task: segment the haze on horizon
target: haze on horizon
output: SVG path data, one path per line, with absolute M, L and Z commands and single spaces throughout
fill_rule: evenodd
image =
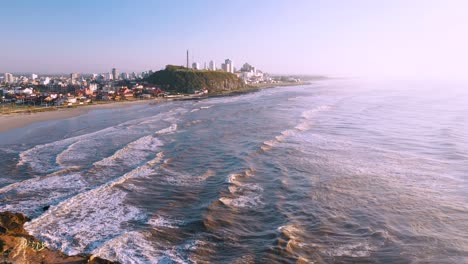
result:
M 416 0 L 412 1 L 394 0 L 367 1 L 363 0 L 297 1 L 217 1 L 213 0 L 199 1 L 119 1 L 113 0 L 91 1 L 18 0 L 2 2 L 0 21 L 2 28 L 2 40 L 0 44 L 0 72 L 66 73 L 71 72 L 108 72 L 114 67 L 122 71 L 158 70 L 168 64 L 185 65 L 185 52 L 188 48 L 191 53 L 190 59 L 202 64 L 214 60 L 219 64 L 226 58 L 232 59 L 237 67 L 248 62 L 267 72 L 274 73 L 318 74 L 345 76 L 440 79 L 466 79 L 468 66 L 468 17 L 466 13 L 468 2 L 460 0 L 437 1 L 433 0 Z

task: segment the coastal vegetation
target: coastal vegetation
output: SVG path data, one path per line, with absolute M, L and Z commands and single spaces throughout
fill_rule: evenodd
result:
M 219 71 L 197 70 L 188 69 L 181 66 L 167 65 L 165 69 L 154 73 L 147 78 L 147 81 L 152 84 L 160 86 L 162 90 L 175 93 L 194 93 L 199 91 L 207 90 L 208 94 L 219 93 L 230 91 L 239 90 L 247 88 L 244 82 L 234 74 L 227 72 Z

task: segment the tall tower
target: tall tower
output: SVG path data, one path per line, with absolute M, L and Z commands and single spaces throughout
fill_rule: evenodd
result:
M 189 69 L 189 50 L 187 50 L 186 59 L 186 68 Z
M 119 74 L 117 69 L 115 68 L 113 68 L 112 71 L 112 76 L 113 80 L 118 80 L 119 78 Z

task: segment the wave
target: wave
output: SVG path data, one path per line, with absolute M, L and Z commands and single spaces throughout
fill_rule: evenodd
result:
M 56 204 L 87 189 L 100 185 L 115 177 L 117 173 L 126 171 L 147 161 L 163 144 L 159 139 L 149 135 L 140 138 L 130 143 L 110 156 L 94 163 L 92 167 L 86 171 L 80 171 L 81 167 L 77 166 L 72 166 L 46 175 L 15 183 L 9 185 L 0 189 L 0 208 L 11 211 L 23 213 L 31 217 L 37 216 L 43 213 L 43 208 Z M 156 155 L 156 158 L 147 163 L 151 166 L 160 163 L 164 154 L 161 152 Z
M 172 133 L 176 131 L 178 127 L 177 124 L 172 124 L 171 126 L 164 129 L 162 129 L 156 132 L 157 135 L 160 135 Z
M 185 186 L 198 185 L 211 177 L 215 175 L 215 173 L 213 170 L 209 169 L 204 173 L 200 175 L 196 175 L 189 173 L 181 172 L 171 169 L 167 165 L 174 159 L 165 159 L 160 167 L 161 171 L 161 181 L 164 181 L 166 184 L 178 186 Z
M 93 251 L 93 255 L 101 257 L 109 260 L 132 264 L 161 263 L 189 263 L 180 254 L 177 249 L 163 242 L 152 241 L 149 233 L 148 233 L 134 231 L 125 233 L 108 241 Z
M 156 115 L 152 117 L 145 117 L 123 123 L 112 127 L 108 127 L 94 132 L 67 138 L 49 143 L 38 145 L 24 151 L 19 154 L 19 159 L 17 166 L 29 165 L 35 172 L 42 173 L 49 173 L 70 164 L 75 164 L 80 161 L 84 161 L 90 158 L 96 157 L 95 152 L 109 144 L 110 140 L 123 142 L 129 138 L 141 135 L 142 130 L 149 130 L 153 129 L 155 125 L 160 126 L 158 121 L 163 120 L 169 120 L 174 124 L 167 128 L 171 131 L 178 129 L 175 124 L 177 120 L 174 116 L 183 113 L 185 109 L 180 108 L 167 112 Z M 50 161 L 55 159 L 55 163 Z M 159 132 L 164 134 L 164 131 Z
M 70 255 L 78 254 L 83 252 L 90 253 L 97 248 L 104 242 L 126 232 L 126 227 L 133 221 L 141 221 L 147 218 L 146 214 L 138 208 L 126 203 L 126 192 L 117 187 L 129 179 L 134 178 L 147 177 L 155 172 L 152 165 L 155 161 L 150 161 L 143 166 L 134 169 L 121 177 L 89 191 L 81 193 L 66 200 L 51 208 L 39 217 L 26 224 L 25 227 L 29 233 L 46 242 L 49 247 L 60 250 Z M 159 160 L 161 158 L 157 157 L 155 159 Z
M 250 168 L 239 174 L 232 174 L 228 176 L 228 181 L 230 184 L 228 188 L 229 193 L 219 198 L 219 201 L 225 205 L 230 207 L 243 208 L 256 208 L 260 207 L 264 205 L 262 198 L 263 189 L 260 185 L 253 183 L 245 183 L 244 181 L 245 179 L 254 175 L 254 170 Z
M 171 228 L 175 228 L 179 225 L 183 223 L 183 221 L 178 220 L 170 219 L 160 216 L 156 216 L 152 218 L 147 222 L 151 227 L 155 228 L 164 227 Z
M 18 183 L 13 184 L 0 189 L 0 198 L 2 202 L 0 205 L 0 211 L 6 211 L 21 212 L 31 217 L 39 215 L 43 212 L 45 207 L 52 205 L 63 199 L 86 189 L 89 186 L 80 173 L 76 173 L 61 175 L 56 173 L 56 174 L 43 177 L 39 180 L 35 178 Z
M 299 133 L 307 131 L 312 128 L 312 124 L 310 121 L 316 114 L 322 111 L 330 110 L 330 106 L 324 105 L 325 106 L 320 106 L 316 108 L 302 112 L 300 122 L 292 129 L 288 129 L 283 131 L 278 135 L 273 138 L 274 139 L 264 141 L 260 147 L 261 150 L 265 152 L 271 150 L 279 144 L 285 141 L 290 137 L 297 135 Z
M 302 112 L 301 117 L 308 120 L 312 119 L 316 114 L 320 112 L 329 110 L 332 107 L 329 105 L 321 105 L 323 106 L 319 106 L 313 109 L 312 109 Z
M 155 152 L 163 143 L 157 138 L 152 135 L 148 135 L 141 138 L 127 145 L 123 148 L 115 152 L 113 155 L 94 163 L 93 166 L 114 166 L 118 163 L 124 164 L 128 166 L 136 165 L 146 158 L 149 155 Z
M 57 165 L 50 162 L 55 157 L 56 153 L 60 153 L 68 146 L 86 138 L 89 138 L 97 135 L 103 133 L 112 135 L 116 130 L 113 126 L 105 129 L 94 132 L 57 141 L 54 142 L 36 146 L 20 153 L 18 162 L 16 166 L 22 166 L 28 164 L 31 168 L 37 172 L 42 173 L 46 173 L 50 172 L 55 169 Z

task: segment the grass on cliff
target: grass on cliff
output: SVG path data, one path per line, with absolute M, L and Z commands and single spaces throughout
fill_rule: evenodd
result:
M 158 71 L 147 78 L 148 82 L 158 85 L 160 85 L 163 90 L 185 93 L 192 93 L 197 90 L 201 90 L 206 89 L 210 92 L 217 92 L 226 89 L 236 89 L 244 86 L 243 82 L 235 75 L 231 73 L 219 71 L 198 70 L 194 70 L 179 66 L 168 65 L 165 70 Z

